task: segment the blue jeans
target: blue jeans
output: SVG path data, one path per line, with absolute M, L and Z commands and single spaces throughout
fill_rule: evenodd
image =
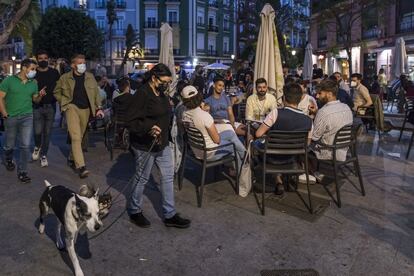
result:
M 30 115 L 25 115 L 10 117 L 4 120 L 5 126 L 5 146 L 4 144 L 5 158 L 7 160 L 13 160 L 13 150 L 16 144 L 16 140 L 20 141 L 19 142 L 20 156 L 18 162 L 18 173 L 27 172 L 27 166 L 29 158 L 30 152 L 30 147 L 33 128 L 33 114 L 28 114 Z
M 46 156 L 48 152 L 49 144 L 56 110 L 56 106 L 51 104 L 49 105 L 44 105 L 33 109 L 33 117 L 34 135 L 35 147 L 42 148 L 40 152 L 41 156 Z
M 150 179 L 151 173 L 154 163 L 158 168 L 160 172 L 160 188 L 162 196 L 162 203 L 164 218 L 168 219 L 174 216 L 176 213 L 174 201 L 174 192 L 173 188 L 174 176 L 174 167 L 171 148 L 167 145 L 162 151 L 149 153 L 149 159 L 147 152 L 131 147 L 132 151 L 134 152 L 136 164 L 136 170 L 131 182 L 133 190 L 127 206 L 128 214 L 134 214 L 142 212 L 142 204 L 144 187 Z M 147 158 L 149 160 L 143 165 Z
M 243 160 L 246 153 L 246 149 L 242 142 L 240 141 L 235 132 L 230 130 L 227 130 L 220 133 L 219 132 L 220 140 L 220 146 L 223 145 L 230 143 L 233 143 L 235 146 L 237 154 L 238 166 L 237 171 L 240 172 L 240 169 L 242 164 L 242 160 Z M 234 154 L 233 153 L 233 149 L 232 145 L 227 147 L 223 148 L 216 151 L 214 155 L 214 156 L 207 159 L 214 161 L 212 160 L 218 160 L 224 156 L 228 155 L 230 153 Z

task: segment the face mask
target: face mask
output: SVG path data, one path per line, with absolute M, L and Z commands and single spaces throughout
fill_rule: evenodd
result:
M 28 71 L 30 72 L 26 74 L 27 78 L 29 79 L 33 79 L 36 75 L 36 71 L 34 70 L 30 71 Z
M 168 84 L 166 83 L 161 83 L 158 87 L 157 89 L 159 91 L 157 92 L 164 93 L 168 90 Z
M 357 86 L 357 82 L 353 81 L 351 81 L 350 86 L 354 88 L 355 87 Z
M 48 61 L 44 60 L 43 61 L 39 61 L 38 65 L 39 65 L 40 68 L 44 68 L 43 69 L 48 67 Z
M 78 64 L 77 67 L 77 72 L 81 74 L 85 73 L 86 69 L 86 64 Z

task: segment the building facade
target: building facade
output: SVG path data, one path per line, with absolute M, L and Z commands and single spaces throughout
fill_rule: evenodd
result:
M 391 65 L 393 61 L 393 51 L 396 39 L 402 36 L 406 43 L 410 72 L 414 69 L 414 0 L 397 0 L 392 3 L 384 10 L 380 12 L 374 5 L 364 10 L 364 14 L 354 23 L 352 30 L 352 41 L 354 45 L 352 48 L 352 63 L 348 65 L 347 55 L 344 49 L 341 36 L 335 32 L 328 31 L 327 27 L 321 24 L 318 18 L 320 11 L 318 8 L 318 0 L 312 2 L 312 11 L 310 33 L 310 38 L 314 51 L 314 63 L 317 63 L 328 74 L 337 71 L 342 72 L 347 78 L 350 66 L 352 66 L 352 71 L 362 73 L 365 78 L 370 79 L 373 75 L 378 73 L 379 69 L 384 69 L 389 79 L 392 79 L 391 72 Z M 336 53 L 331 53 L 333 48 L 337 49 Z
M 173 29 L 173 43 L 175 60 L 177 64 L 199 63 L 206 64 L 218 61 L 225 63 L 231 63 L 235 47 L 234 0 L 212 0 L 206 1 L 192 0 L 115 0 L 117 20 L 114 24 L 112 34 L 112 46 L 113 72 L 121 64 L 125 49 L 125 35 L 128 24 L 132 25 L 139 37 L 140 46 L 144 49 L 145 57 L 140 60 L 141 64 L 150 65 L 158 61 L 160 45 L 160 28 L 162 23 L 168 22 Z M 105 33 L 105 41 L 106 65 L 109 65 L 110 51 L 109 30 L 106 13 L 107 9 L 107 0 L 42 0 L 41 5 L 43 12 L 50 8 L 64 6 L 83 11 L 96 20 L 97 26 Z
M 281 0 L 281 6 L 287 8 L 288 6 L 290 11 L 284 19 L 287 22 L 282 22 L 282 33 L 285 35 L 287 44 L 294 48 L 304 48 L 308 40 L 308 36 L 309 28 L 308 19 L 310 16 L 310 0 Z

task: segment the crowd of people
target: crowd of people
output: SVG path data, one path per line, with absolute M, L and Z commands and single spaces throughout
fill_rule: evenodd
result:
M 211 152 L 207 157 L 211 160 L 217 160 L 229 154 L 235 154 L 238 160 L 239 167 L 229 167 L 229 175 L 235 177 L 240 175 L 242 162 L 247 150 L 246 145 L 252 141 L 255 148 L 263 148 L 266 133 L 271 130 L 308 132 L 309 146 L 316 160 L 332 159 L 332 151 L 319 148 L 318 143 L 332 144 L 336 133 L 344 126 L 353 124 L 354 113 L 373 104 L 369 89 L 364 85 L 362 74 L 351 74 L 350 87 L 343 79 L 341 73 L 336 72 L 330 76 L 324 76 L 321 69 L 315 68 L 313 79 L 309 81 L 301 79 L 299 75 L 291 75 L 284 69 L 283 105 L 279 106 L 275 97 L 270 91 L 266 79 L 259 78 L 253 82 L 253 72 L 248 64 L 234 76 L 230 70 L 222 74 L 218 73 L 206 77 L 202 66 L 197 66 L 192 78 L 178 80 L 176 96 L 171 97 L 168 93 L 172 80 L 172 73 L 165 64 L 157 64 L 137 81 L 126 75 L 116 80 L 116 86 L 110 83 L 105 75 L 93 74 L 87 71 L 85 56 L 79 54 L 74 56 L 69 64 L 62 60 L 56 69 L 50 66 L 48 53 L 40 50 L 34 59 L 22 60 L 20 72 L 5 79 L 0 85 L 0 111 L 5 125 L 4 164 L 8 171 L 15 171 L 16 164 L 13 157 L 13 151 L 18 139 L 20 152 L 17 162 L 17 175 L 20 182 L 29 183 L 28 165 L 32 136 L 35 142 L 31 160 L 40 160 L 41 167 L 48 167 L 47 155 L 57 107 L 66 121 L 71 151 L 67 157 L 68 165 L 77 172 L 81 179 L 89 175 L 84 155 L 85 148 L 84 144 L 91 118 L 100 119 L 113 115 L 129 132 L 130 150 L 135 159 L 136 169 L 131 181 L 132 191 L 127 207 L 131 221 L 141 227 L 150 227 L 150 222 L 143 214 L 142 205 L 144 188 L 150 179 L 153 166 L 158 168 L 160 175 L 160 187 L 165 226 L 188 228 L 192 222 L 178 215 L 175 208 L 173 186 L 176 169 L 170 144 L 172 118 L 175 112 L 180 136 L 186 131 L 184 125 L 190 124 L 201 132 L 204 138 L 206 147 L 211 148 L 229 143 L 234 145 L 235 153 L 232 146 Z M 309 174 L 309 182 L 320 182 L 323 176 L 317 169 L 317 164 L 312 164 Z M 275 175 L 275 193 L 279 195 L 285 193 L 282 175 Z M 384 75 L 380 70 L 378 78 L 378 94 L 384 94 Z M 273 161 L 280 165 L 299 161 L 287 156 Z M 339 150 L 336 159 L 342 162 L 346 157 L 346 150 Z M 408 81 L 401 79 L 399 85 L 408 86 Z M 194 155 L 201 159 L 201 153 L 194 149 Z M 299 181 L 306 181 L 306 175 L 299 175 Z M 243 104 L 246 109 L 238 109 Z

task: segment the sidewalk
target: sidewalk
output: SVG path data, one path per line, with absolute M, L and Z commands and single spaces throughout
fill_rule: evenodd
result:
M 404 134 L 402 143 L 397 142 L 399 132 L 391 131 L 378 146 L 378 137 L 362 136 L 360 147 L 360 159 L 367 195 L 363 198 L 349 183 L 341 187 L 343 206 L 340 210 L 333 203 L 313 220 L 305 219 L 276 204 L 268 204 L 265 216 L 261 216 L 253 195 L 243 198 L 236 196 L 227 181 L 211 182 L 213 178 L 210 173 L 202 208 L 197 208 L 194 185 L 186 179 L 182 191 L 176 191 L 177 210 L 184 216 L 193 219 L 191 228 L 184 230 L 166 228 L 161 222 L 159 206 L 160 198 L 155 186 L 145 189 L 147 197 L 144 201 L 144 210 L 153 225 L 148 229 L 141 229 L 130 223 L 125 215 L 108 231 L 96 239 L 87 242 L 87 234 L 80 234 L 76 248 L 85 275 L 259 275 L 262 269 L 314 268 L 322 275 L 412 275 L 414 268 L 414 153 L 408 161 L 404 159 L 409 133 Z M 49 156 L 49 167 L 41 169 L 38 163 L 30 163 L 30 176 L 34 177 L 31 184 L 19 184 L 15 172 L 11 173 L 0 167 L 0 184 L 2 191 L 0 198 L 0 259 L 1 275 L 72 275 L 68 254 L 57 251 L 54 242 L 55 216 L 49 216 L 46 220 L 46 235 L 41 235 L 37 233 L 38 201 L 44 189 L 43 179 L 77 190 L 80 185 L 86 183 L 106 189 L 108 184 L 114 185 L 113 196 L 126 184 L 134 169 L 134 164 L 129 152 L 116 151 L 113 163 L 109 161 L 109 154 L 105 151 L 102 138 L 96 133 L 91 134 L 91 146 L 85 156 L 91 175 L 85 180 L 81 180 L 67 167 L 64 154 L 67 150 L 65 131 L 55 128 Z M 125 207 L 124 195 L 122 201 L 116 203 L 104 224 L 108 225 Z M 200 174 L 194 166 L 194 170 L 187 170 L 186 175 L 196 182 Z M 392 157 L 389 153 L 401 152 L 401 158 Z

